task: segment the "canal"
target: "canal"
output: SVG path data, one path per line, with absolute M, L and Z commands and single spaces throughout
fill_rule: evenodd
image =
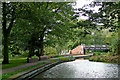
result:
M 78 59 L 77 60 L 69 62 L 62 63 L 58 65 L 57 65 L 54 67 L 36 76 L 35 78 L 117 78 L 118 76 L 118 64 L 114 64 L 99 62 L 93 62 L 88 60 L 84 60 Z

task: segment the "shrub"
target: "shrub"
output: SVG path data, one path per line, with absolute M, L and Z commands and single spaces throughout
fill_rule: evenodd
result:
M 106 55 L 110 55 L 112 53 L 109 52 L 107 53 L 106 54 Z
M 50 47 L 45 47 L 44 50 L 44 55 L 56 55 L 57 54 L 57 50 L 55 48 L 48 46 Z
M 28 57 L 29 53 L 29 51 L 27 50 L 23 52 L 21 56 L 24 57 Z

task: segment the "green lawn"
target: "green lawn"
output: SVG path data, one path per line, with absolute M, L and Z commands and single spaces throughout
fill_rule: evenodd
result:
M 15 57 L 17 58 L 13 58 L 9 59 L 9 62 L 11 63 L 7 64 L 2 64 L 2 69 L 10 68 L 13 67 L 21 65 L 26 63 L 26 57 Z M 2 60 L 1 59 L 1 61 L 2 61 Z

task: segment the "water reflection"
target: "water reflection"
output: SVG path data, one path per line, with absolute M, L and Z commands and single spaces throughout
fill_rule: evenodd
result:
M 54 67 L 50 69 L 45 72 L 42 73 L 35 77 L 36 78 L 117 78 L 118 76 L 118 67 L 117 69 L 118 65 L 117 64 L 113 64 L 98 62 L 93 62 L 86 60 L 77 60 L 75 61 L 62 63 L 58 65 L 57 65 Z

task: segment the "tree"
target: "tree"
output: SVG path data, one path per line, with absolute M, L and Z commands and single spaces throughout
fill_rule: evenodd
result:
M 84 9 L 79 9 L 79 10 L 84 12 L 82 13 L 84 13 L 90 18 L 88 20 L 93 22 L 96 23 L 102 23 L 104 27 L 102 28 L 111 28 L 111 31 L 115 31 L 113 30 L 118 29 L 119 25 L 118 26 L 119 20 L 118 22 L 119 17 L 118 19 L 120 11 L 119 8 L 120 8 L 119 4 L 120 6 L 120 2 L 94 2 L 84 7 Z M 91 8 L 89 7 L 96 7 L 97 6 L 102 6 L 99 8 L 99 12 L 97 12 L 97 13 L 92 11 L 92 10 L 89 9 L 89 10 L 85 8 L 87 7 Z
M 8 47 L 10 40 L 9 41 L 10 37 L 9 39 L 10 35 L 10 34 L 14 24 L 15 23 L 17 18 L 21 16 L 20 13 L 26 9 L 22 8 L 26 6 L 23 5 L 23 3 L 9 2 L 10 3 L 3 2 L 2 5 L 2 26 L 3 38 L 2 42 L 3 48 L 3 62 L 1 63 L 6 64 L 10 63 L 9 62 Z
M 27 57 L 32 57 L 30 56 L 34 55 L 34 51 L 37 49 L 40 49 L 39 56 L 43 55 L 43 49 L 45 41 L 46 39 L 48 42 L 49 37 L 48 37 L 49 35 L 56 36 L 56 38 L 65 38 L 66 35 L 63 34 L 65 34 L 69 31 L 69 27 L 71 19 L 71 15 L 72 16 L 74 12 L 71 11 L 72 8 L 70 4 L 69 6 L 68 3 L 51 3 L 46 2 L 42 3 L 24 3 L 30 8 L 26 8 L 29 14 L 28 15 L 25 11 L 21 12 L 21 14 L 26 13 L 25 15 L 21 15 L 19 19 L 18 17 L 14 26 L 15 26 L 11 35 L 11 37 L 15 37 L 10 40 L 19 40 L 19 43 L 17 41 L 17 43 L 19 46 L 22 45 L 27 48 L 28 51 L 29 49 L 29 56 Z M 62 33 L 62 34 L 59 33 L 63 32 Z M 20 43 L 22 43 L 22 44 L 18 44 Z M 13 39 L 16 38 L 18 39 Z M 50 42 L 49 44 L 51 44 Z M 17 32 L 18 31 L 20 32 Z
M 16 8 L 15 4 L 6 4 L 8 3 L 3 2 L 3 4 L 2 8 L 3 6 L 2 10 L 3 14 L 2 21 L 3 19 L 2 24 L 3 28 L 2 26 L 3 34 L 3 42 L 2 40 L 3 44 L 3 56 L 4 60 L 3 58 L 3 64 L 8 64 L 9 62 L 8 57 L 9 59 L 8 52 L 8 48 L 9 38 L 10 32 L 13 26 L 14 21 L 16 17 L 15 14 L 15 6 Z M 11 7 L 9 6 L 11 5 Z
M 96 24 L 101 24 L 103 25 L 99 28 L 100 30 L 105 29 L 110 29 L 109 32 L 115 32 L 116 33 L 117 32 L 118 34 L 118 30 L 120 26 L 120 5 L 119 7 L 120 3 L 119 1 L 117 2 L 94 2 L 90 4 L 85 6 L 84 8 L 80 9 L 79 10 L 79 11 L 83 11 L 83 15 L 87 16 L 90 18 L 87 20 L 91 21 Z M 98 12 L 94 12 L 93 10 L 87 9 L 89 8 L 87 7 L 92 8 L 97 6 L 101 6 L 100 7 Z M 112 42 L 111 46 L 113 47 L 114 42 L 113 44 Z M 114 47 L 116 46 L 115 44 Z

